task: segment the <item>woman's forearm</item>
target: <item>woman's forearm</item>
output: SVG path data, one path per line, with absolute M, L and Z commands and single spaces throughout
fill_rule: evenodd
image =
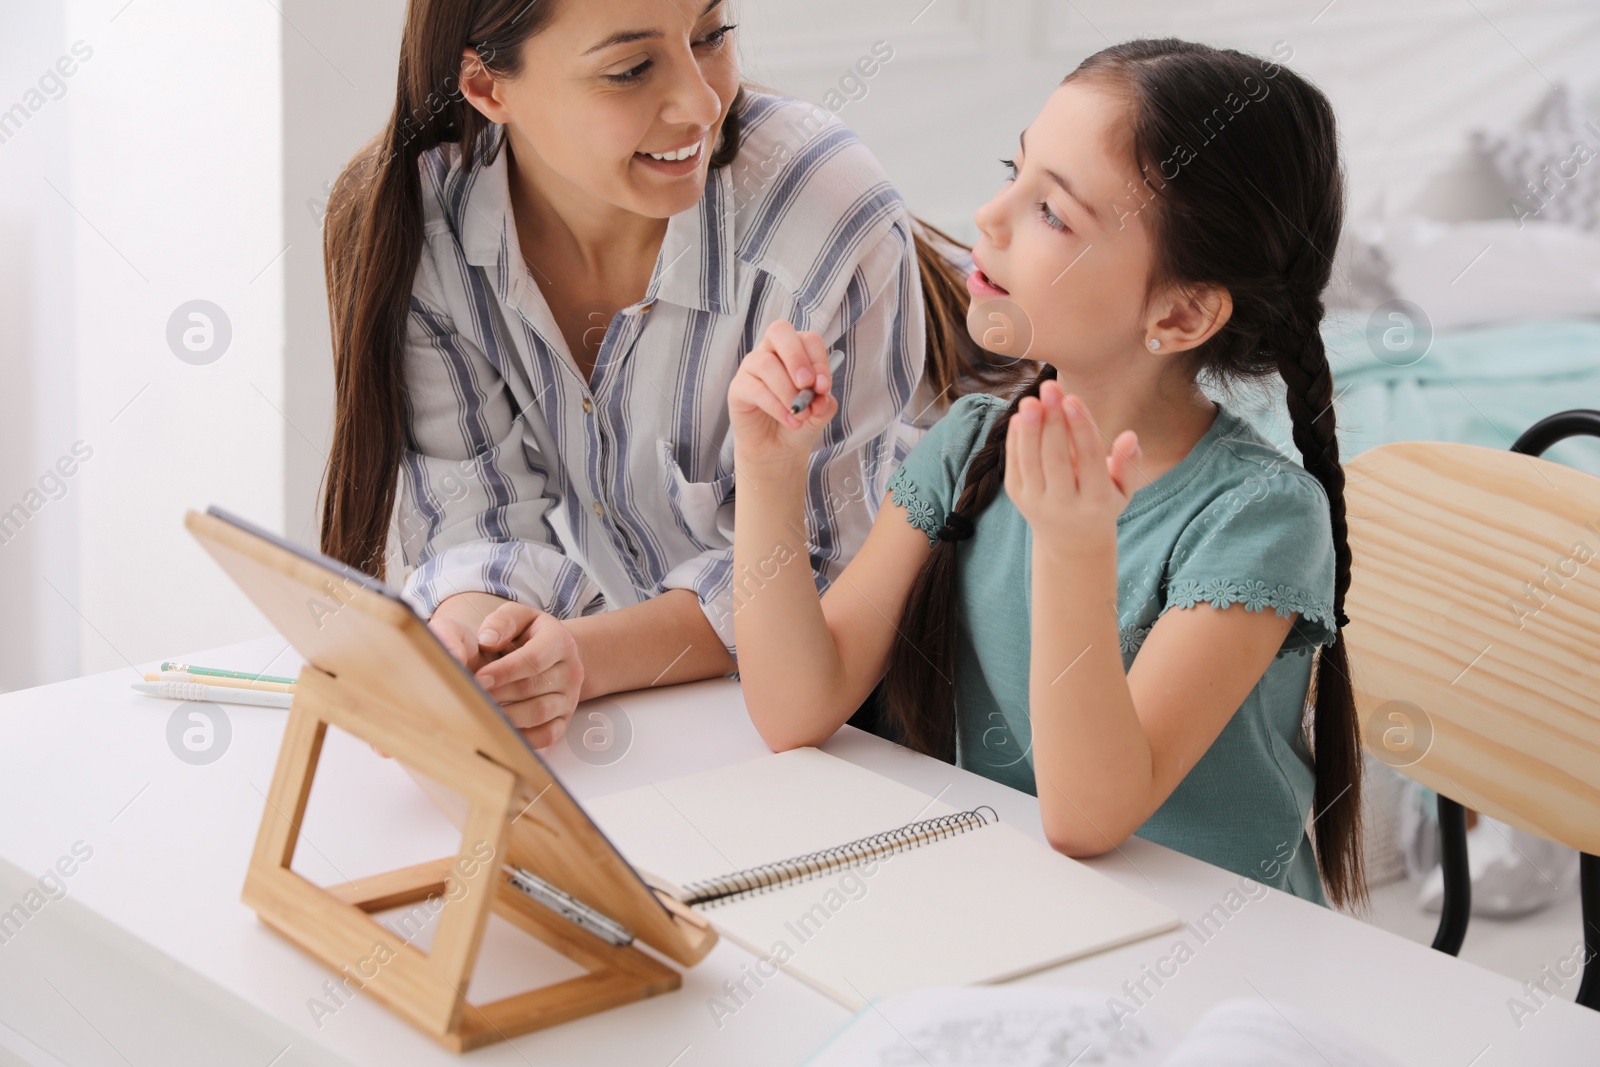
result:
M 1060 553 L 1036 542 L 1032 562 L 1032 646 L 1030 660 L 1030 715 L 1036 784 L 1046 833 L 1054 846 L 1070 854 L 1096 854 L 1119 844 L 1146 818 L 1146 802 L 1153 779 L 1151 748 L 1135 710 L 1121 656 L 1116 605 L 1116 552 Z
M 579 698 L 585 700 L 612 693 L 723 676 L 735 671 L 735 662 L 705 614 L 696 595 L 688 589 L 674 589 L 643 602 L 565 621 L 578 645 L 585 676 Z
M 838 649 L 821 607 L 806 542 L 804 505 L 806 470 L 803 463 L 794 467 L 750 473 L 737 466 L 734 571 L 734 620 L 741 681 L 751 719 L 770 747 L 776 750 L 819 744 L 837 729 L 838 718 L 832 705 L 842 690 L 843 669 Z
M 691 591 L 678 588 L 639 604 L 563 621 L 575 639 L 585 675 L 578 698 L 584 700 L 617 692 L 723 676 L 735 670 L 734 662 Z M 475 634 L 488 614 L 510 601 L 486 592 L 472 591 L 452 595 L 441 602 L 433 615 L 459 619 L 468 631 Z M 467 665 L 476 671 L 487 659 Z

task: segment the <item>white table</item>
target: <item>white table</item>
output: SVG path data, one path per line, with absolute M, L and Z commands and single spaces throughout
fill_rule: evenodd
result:
M 360 993 L 316 1021 L 311 1006 L 332 974 L 260 923 L 238 898 L 286 718 L 281 710 L 227 705 L 232 738 L 220 759 L 202 766 L 180 760 L 168 744 L 168 720 L 177 704 L 132 694 L 126 669 L 0 697 L 0 920 L 42 873 L 67 856 L 66 895 L 0 927 L 0 1063 L 131 1064 L 451 1064 L 459 1060 Z M 1158 987 L 1146 976 L 1149 1009 L 1185 1030 L 1210 1006 L 1238 996 L 1300 1003 L 1381 1045 L 1402 1063 L 1481 1067 L 1593 1063 L 1600 1051 L 1600 1014 L 1553 1002 L 1517 1027 L 1507 1002 L 1523 994 L 1518 983 L 1274 890 L 1231 914 L 1206 938 L 1189 927 L 1042 973 L 1028 980 L 1122 991 L 1186 939 L 1195 954 Z M 766 982 L 733 1017 L 715 1021 L 709 1003 L 752 957 L 725 941 L 685 975 L 682 990 L 468 1054 L 482 1065 L 616 1064 L 631 1067 L 799 1063 L 850 1017 L 846 1010 L 784 974 Z M 459 835 L 398 766 L 330 729 L 295 867 L 316 881 L 336 881 L 454 852 Z M 718 680 L 615 698 L 634 732 L 627 754 L 607 766 L 590 765 L 562 742 L 544 755 L 579 800 L 763 754 L 735 683 Z M 1005 819 L 1042 840 L 1035 799 L 846 727 L 825 749 L 961 808 L 987 802 Z M 1092 866 L 1121 883 L 1164 902 L 1192 924 L 1241 884 L 1238 876 L 1136 838 Z M 549 981 L 565 962 L 495 918 L 470 992 L 476 1001 Z M 187 656 L 189 662 L 282 674 L 297 673 L 300 660 L 276 637 Z

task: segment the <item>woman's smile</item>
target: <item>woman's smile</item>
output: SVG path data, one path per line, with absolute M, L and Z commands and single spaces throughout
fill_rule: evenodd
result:
M 658 153 L 636 152 L 633 158 L 650 169 L 669 176 L 683 176 L 691 174 L 697 170 L 704 155 L 704 146 L 707 139 L 707 135 L 702 135 L 700 139 L 675 149 Z

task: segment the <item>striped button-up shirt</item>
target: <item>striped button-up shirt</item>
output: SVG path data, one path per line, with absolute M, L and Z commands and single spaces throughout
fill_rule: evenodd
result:
M 499 147 L 491 163 L 464 167 L 459 145 L 442 145 L 422 157 L 425 244 L 411 295 L 405 362 L 407 437 L 397 518 L 406 573 L 403 594 L 426 617 L 452 593 L 481 590 L 568 618 L 639 602 L 672 589 L 691 589 L 725 645 L 733 652 L 733 612 L 763 581 L 762 574 L 733 574 L 733 444 L 725 392 L 742 359 L 778 318 L 819 334 L 845 354 L 833 386 L 842 408 L 823 434 L 808 468 L 806 545 L 773 546 L 773 554 L 807 552 L 820 590 L 837 577 L 865 539 L 890 476 L 916 433 L 900 423 L 922 376 L 925 331 L 916 258 L 906 206 L 869 150 L 829 112 L 808 103 L 746 90 L 741 151 L 733 164 L 710 172 L 701 201 L 671 218 L 644 299 L 611 317 L 589 381 L 583 377 L 521 252 L 511 210 L 503 126 L 485 131 Z

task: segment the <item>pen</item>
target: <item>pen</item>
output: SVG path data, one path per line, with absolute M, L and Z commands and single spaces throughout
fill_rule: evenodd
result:
M 174 682 L 200 684 L 256 691 L 286 693 L 295 693 L 295 682 L 283 683 L 272 681 L 257 681 L 212 675 L 199 675 L 181 671 L 169 670 L 156 673 L 147 672 L 144 676 L 145 682 Z
M 197 666 L 171 661 L 164 661 L 158 669 L 163 672 L 185 672 L 192 675 L 203 675 L 257 682 L 266 682 L 284 684 L 295 684 L 298 678 L 285 677 L 239 671 L 227 670 Z
M 130 684 L 135 691 L 149 696 L 180 700 L 243 704 L 282 708 L 290 708 L 295 697 L 290 693 L 264 692 L 255 690 L 170 681 L 156 682 L 139 682 Z
M 791 414 L 798 415 L 815 399 L 815 391 L 809 387 L 800 391 L 791 403 L 789 410 Z M 830 354 L 828 369 L 831 387 L 833 377 L 842 364 L 844 353 L 842 348 L 833 350 Z

